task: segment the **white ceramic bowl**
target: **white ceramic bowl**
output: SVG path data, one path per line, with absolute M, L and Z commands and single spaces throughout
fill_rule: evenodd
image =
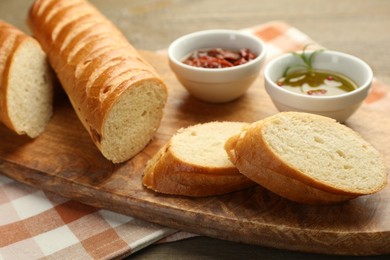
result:
M 170 44 L 168 51 L 169 63 L 171 68 L 183 86 L 194 96 L 202 100 L 209 102 L 218 103 L 227 102 L 236 99 L 244 94 L 258 76 L 266 55 L 264 43 L 258 38 L 248 34 L 233 30 L 224 30 L 209 30 L 192 33 L 181 37 Z M 185 64 L 182 62 L 184 58 L 194 51 L 202 49 L 211 49 L 214 48 L 219 48 L 231 50 L 238 50 L 248 48 L 252 52 L 258 56 L 246 64 L 225 68 L 201 68 Z
M 307 112 L 327 116 L 335 119 L 340 122 L 344 122 L 349 117 L 353 114 L 367 96 L 369 92 L 373 78 L 373 73 L 370 67 L 362 60 L 354 56 L 339 52 L 326 50 L 317 54 L 314 58 L 313 67 L 316 69 L 327 70 L 342 74 L 350 78 L 357 84 L 358 88 L 353 91 L 344 94 L 332 96 L 313 96 L 291 92 L 277 85 L 276 82 L 283 74 L 287 66 L 293 63 L 300 62 L 298 58 L 290 53 L 282 55 L 270 61 L 265 67 L 264 71 L 265 87 L 274 104 L 279 111 L 292 111 Z M 313 51 L 305 51 L 308 55 Z

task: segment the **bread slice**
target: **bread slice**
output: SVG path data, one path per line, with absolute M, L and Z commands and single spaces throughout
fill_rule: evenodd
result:
M 46 55 L 37 41 L 11 25 L 0 20 L 0 120 L 10 129 L 21 135 L 25 134 L 32 138 L 36 137 L 42 133 L 52 115 L 53 109 L 53 85 L 52 72 L 46 59 Z
M 325 204 L 345 201 L 361 195 L 372 194 L 384 188 L 387 182 L 387 170 L 384 159 L 376 149 L 350 128 L 326 117 L 311 114 L 295 112 L 283 112 L 254 123 L 245 128 L 241 133 L 231 138 L 226 142 L 225 147 L 230 159 L 244 175 L 268 189 L 288 199 L 302 203 L 317 204 Z
M 61 83 L 79 119 L 91 137 L 96 146 L 107 159 L 115 163 L 123 162 L 133 157 L 147 145 L 154 135 L 160 124 L 163 114 L 163 109 L 167 100 L 167 87 L 153 67 L 143 59 L 120 31 L 90 3 L 84 0 L 36 0 L 30 9 L 29 18 L 29 24 L 34 34 L 48 55 L 49 60 Z
M 161 193 L 198 197 L 216 195 L 230 192 L 246 188 L 255 185 L 250 180 L 240 173 L 234 165 L 230 162 L 224 149 L 224 144 L 227 139 L 241 131 L 247 123 L 233 122 L 208 122 L 210 123 L 199 124 L 178 130 L 178 131 L 164 147 L 148 162 L 144 171 L 143 184 L 148 188 Z

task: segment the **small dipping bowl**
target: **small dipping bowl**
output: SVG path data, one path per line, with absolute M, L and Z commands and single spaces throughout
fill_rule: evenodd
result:
M 192 95 L 197 98 L 207 102 L 220 103 L 231 101 L 236 99 L 243 95 L 259 75 L 260 70 L 264 62 L 266 54 L 265 49 L 265 44 L 258 38 L 252 35 L 233 30 L 216 29 L 196 32 L 181 37 L 172 42 L 168 49 L 168 54 L 170 67 L 180 82 L 188 91 Z M 183 60 L 194 51 L 208 49 L 214 49 L 219 48 L 229 50 L 238 51 L 245 48 L 249 49 L 252 53 L 257 54 L 256 58 L 244 64 L 225 68 L 206 68 L 196 67 L 183 63 Z
M 285 70 L 289 65 L 300 63 L 299 58 L 290 53 L 282 55 L 272 60 L 265 66 L 264 73 L 265 87 L 267 92 L 275 106 L 280 111 L 293 111 L 313 113 L 333 118 L 342 123 L 346 121 L 359 107 L 368 95 L 373 78 L 373 73 L 370 67 L 362 60 L 354 56 L 339 52 L 326 50 L 316 54 L 312 64 L 314 69 L 325 70 L 341 74 L 347 77 L 356 83 L 357 87 L 355 90 L 338 95 L 330 96 L 316 96 L 297 93 L 287 90 L 275 83 L 282 77 Z M 310 55 L 313 51 L 305 51 L 306 55 Z

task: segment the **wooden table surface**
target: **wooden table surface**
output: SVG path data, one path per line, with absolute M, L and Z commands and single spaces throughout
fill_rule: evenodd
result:
M 199 30 L 216 28 L 239 29 L 256 25 L 275 20 L 280 20 L 284 21 L 310 36 L 313 40 L 330 49 L 349 53 L 357 56 L 364 60 L 372 67 L 375 77 L 390 86 L 390 0 L 275 0 L 269 1 L 249 0 L 245 1 L 229 0 L 118 0 L 89 0 L 120 28 L 132 44 L 138 49 L 155 50 L 165 48 L 176 38 L 184 34 Z M 198 237 L 167 244 L 149 246 L 128 259 L 313 259 L 349 259 L 349 257 L 335 257 L 280 250 L 240 244 L 203 237 Z M 7 21 L 28 32 L 28 28 L 25 23 L 26 13 L 33 0 L 0 0 L 0 19 Z M 388 256 L 380 256 L 373 259 L 389 259 Z

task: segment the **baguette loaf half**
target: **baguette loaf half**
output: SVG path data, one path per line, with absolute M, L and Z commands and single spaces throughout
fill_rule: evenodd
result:
M 242 130 L 246 123 L 234 122 L 209 122 L 188 127 L 179 130 L 163 148 L 148 162 L 144 172 L 143 180 L 143 184 L 148 188 L 161 193 L 198 197 L 216 195 L 232 192 L 249 187 L 255 184 L 240 173 L 236 167 L 230 162 L 224 149 L 225 141 L 231 136 L 236 134 Z
M 29 15 L 29 24 L 34 34 L 48 55 L 49 60 L 70 100 L 76 113 L 97 147 L 105 157 L 115 163 L 126 161 L 142 150 L 152 138 L 160 123 L 163 115 L 163 111 L 167 98 L 167 89 L 164 83 L 153 67 L 144 60 L 117 28 L 94 7 L 85 0 L 36 0 L 31 8 Z
M 308 204 L 329 204 L 348 200 L 363 195 L 372 194 L 384 188 L 387 182 L 387 175 L 388 171 L 384 159 L 376 149 L 350 128 L 326 117 L 311 114 L 295 112 L 283 112 L 251 124 L 239 134 L 231 138 L 226 142 L 225 147 L 230 159 L 244 175 L 268 189 L 290 200 Z
M 25 134 L 31 138 L 35 138 L 43 132 L 52 115 L 53 89 L 52 72 L 46 58 L 46 55 L 37 41 L 33 38 L 11 25 L 5 22 L 0 20 L 0 121 L 10 129 L 20 135 Z

